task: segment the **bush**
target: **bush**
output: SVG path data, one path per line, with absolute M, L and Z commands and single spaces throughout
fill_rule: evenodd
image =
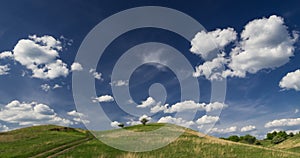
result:
M 257 145 L 262 145 L 260 141 L 258 140 L 256 140 L 254 144 Z
M 274 137 L 271 142 L 274 144 L 278 144 L 284 141 L 286 138 L 282 137 L 277 135 L 277 136 Z
M 243 142 L 250 144 L 254 144 L 256 140 L 256 137 L 252 136 L 248 134 L 244 136 L 242 136 L 240 137 L 240 141 Z
M 267 138 L 265 139 L 272 140 L 277 134 L 277 132 L 275 131 L 271 133 L 267 133 Z
M 229 137 L 226 139 L 234 142 L 239 142 L 240 140 L 239 136 L 235 135 Z

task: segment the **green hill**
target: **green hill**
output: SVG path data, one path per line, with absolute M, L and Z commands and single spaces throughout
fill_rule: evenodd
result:
M 186 130 L 177 140 L 162 148 L 152 151 L 139 153 L 127 152 L 115 149 L 106 145 L 95 138 L 87 131 L 79 129 L 49 125 L 44 125 L 42 126 L 37 126 L 20 129 L 8 132 L 0 133 L 0 157 L 76 157 L 119 158 L 146 158 L 150 157 L 157 158 L 189 158 L 194 157 L 221 158 L 219 157 L 254 158 L 260 157 L 269 158 L 280 158 L 284 157 L 289 158 L 296 158 L 300 157 L 300 153 L 295 152 L 299 147 L 300 138 L 293 137 L 293 140 L 286 140 L 287 145 L 283 147 L 279 146 L 280 145 L 270 148 L 233 142 L 209 136 L 206 136 L 193 130 L 173 125 L 169 125 L 174 130 Z M 145 126 L 141 125 L 126 127 L 127 130 L 142 131 L 147 131 L 157 129 L 165 125 L 166 124 L 149 124 Z M 117 129 L 117 130 L 108 131 L 115 137 L 121 136 L 117 133 L 121 131 Z
M 274 146 L 274 148 L 288 150 L 288 151 L 299 152 L 300 154 L 300 135 L 298 135 L 300 134 L 296 135 L 293 137 L 288 139 L 281 143 Z

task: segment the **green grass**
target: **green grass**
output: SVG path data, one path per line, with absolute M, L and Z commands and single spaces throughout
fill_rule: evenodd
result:
M 92 157 L 115 158 L 117 157 L 124 158 L 186 158 L 194 157 L 215 158 L 225 157 L 236 158 L 256 158 L 260 157 L 269 158 L 299 158 L 300 154 L 285 151 L 275 150 L 257 146 L 231 142 L 208 136 L 200 137 L 198 133 L 189 129 L 180 136 L 177 140 L 166 146 L 162 148 L 152 151 L 139 153 L 127 152 L 121 151 L 108 146 L 101 142 L 95 139 L 80 145 L 74 149 L 70 151 L 65 153 L 59 157 Z M 145 126 L 141 125 L 129 127 L 126 129 L 137 131 L 150 131 L 158 128 L 164 126 L 164 124 L 150 124 Z M 184 128 L 172 125 L 172 127 L 177 128 L 183 129 Z M 109 131 L 116 134 L 119 130 Z
M 86 137 L 86 134 L 83 132 L 75 130 L 65 131 L 51 131 L 51 129 L 59 128 L 63 129 L 63 127 L 56 126 L 50 125 L 44 126 L 37 126 L 26 128 L 16 130 L 4 133 L 0 133 L 0 158 L 9 157 L 29 157 L 48 150 L 65 144 L 71 142 L 81 139 Z
M 168 127 L 170 133 L 177 130 L 186 130 L 177 140 L 162 148 L 151 151 L 138 153 L 121 151 L 106 145 L 95 138 L 78 145 L 71 149 L 62 153 L 58 157 L 62 158 L 66 157 L 71 158 L 83 157 L 96 158 L 186 158 L 196 157 L 205 158 L 219 158 L 223 157 L 234 158 L 256 158 L 260 157 L 267 158 L 300 158 L 300 153 L 296 153 L 300 150 L 300 148 L 297 144 L 300 138 L 296 137 L 293 138 L 290 143 L 287 143 L 288 148 L 280 148 L 276 146 L 269 148 L 263 146 L 270 146 L 267 141 L 261 146 L 250 145 L 228 141 L 209 136 L 207 136 L 192 130 L 177 126 L 168 124 L 149 124 L 145 126 L 141 125 L 126 127 L 124 129 L 138 132 L 154 131 L 153 130 L 163 127 Z M 48 125 L 46 126 L 38 126 L 21 129 L 4 133 L 0 133 L 0 157 L 28 157 L 36 155 L 68 143 L 88 137 L 89 133 L 85 131 L 76 129 L 72 129 L 56 131 L 50 129 L 63 129 L 63 127 Z M 120 135 L 121 129 L 116 129 L 118 130 L 105 131 L 118 139 L 118 138 L 131 140 L 130 136 L 123 137 Z

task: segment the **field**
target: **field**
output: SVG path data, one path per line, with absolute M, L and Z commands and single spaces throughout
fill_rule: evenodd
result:
M 186 130 L 177 140 L 162 148 L 152 151 L 138 153 L 121 151 L 106 145 L 95 138 L 88 132 L 84 130 L 50 125 L 30 127 L 4 133 L 0 133 L 0 153 L 1 157 L 68 157 L 75 157 L 120 158 L 184 158 L 197 157 L 218 158 L 222 157 L 239 158 L 255 158 L 259 157 L 270 158 L 296 158 L 300 157 L 300 153 L 296 153 L 300 151 L 300 137 L 295 137 L 291 138 L 280 144 L 268 147 L 237 143 L 209 136 L 204 135 L 195 131 L 174 125 L 156 124 L 149 124 L 145 126 L 141 125 L 126 127 L 127 130 L 132 130 L 140 132 L 153 130 L 165 126 L 169 126 L 173 130 Z M 108 131 L 113 135 L 118 137 L 120 130 L 116 130 Z

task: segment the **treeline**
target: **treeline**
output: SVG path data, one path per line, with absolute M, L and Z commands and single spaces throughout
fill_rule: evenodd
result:
M 292 132 L 288 134 L 285 131 L 281 131 L 277 132 L 275 131 L 271 133 L 267 133 L 267 137 L 266 140 L 272 140 L 270 141 L 274 144 L 277 144 L 282 142 L 290 137 L 294 137 L 294 133 L 292 133 Z M 296 135 L 300 134 L 300 131 L 299 133 Z
M 275 131 L 274 132 L 268 133 L 267 134 L 266 138 L 264 140 L 268 140 L 273 144 L 278 144 L 282 142 L 291 137 L 295 137 L 293 136 L 298 135 L 300 136 L 300 132 L 296 133 L 298 134 L 290 133 L 288 134 L 284 131 L 278 131 L 280 132 Z M 261 142 L 262 140 L 258 140 L 256 137 L 249 134 L 248 134 L 244 136 L 240 136 L 234 135 L 230 136 L 227 138 L 220 137 L 223 139 L 235 142 L 247 143 L 248 144 L 261 145 Z
M 228 141 L 238 142 L 250 144 L 261 145 L 260 141 L 259 140 L 258 141 L 256 137 L 249 134 L 248 134 L 244 136 L 240 136 L 234 135 L 227 137 L 229 138 L 223 138 L 223 137 L 220 139 L 230 140 Z

